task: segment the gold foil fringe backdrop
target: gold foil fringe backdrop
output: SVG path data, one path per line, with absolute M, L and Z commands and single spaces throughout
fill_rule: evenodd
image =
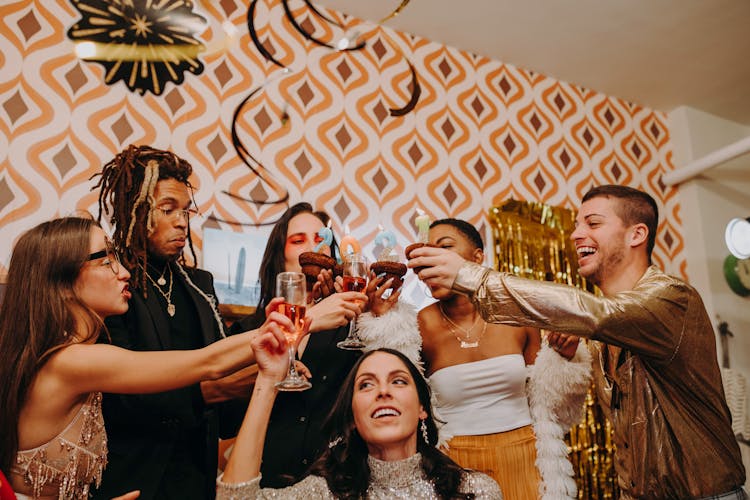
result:
M 575 213 L 571 210 L 538 202 L 520 201 L 512 199 L 490 209 L 489 218 L 493 238 L 495 269 L 523 277 L 572 285 L 594 292 L 596 288 L 578 274 L 577 257 L 574 244 L 568 237 L 574 229 Z M 592 384 L 585 401 L 582 421 L 571 429 L 566 438 L 578 488 L 578 499 L 618 499 L 619 493 L 614 465 L 615 446 L 613 442 L 611 426 L 598 404 L 594 389 Z
M 585 281 L 577 274 L 577 258 L 574 246 L 568 237 L 574 225 L 574 213 L 570 210 L 537 202 L 518 201 L 511 199 L 498 206 L 490 208 L 489 218 L 493 236 L 496 269 L 527 278 L 562 283 L 585 288 Z
M 619 489 L 614 464 L 615 446 L 613 440 L 613 432 L 610 424 L 598 403 L 593 386 L 589 389 L 585 402 L 582 422 L 572 427 L 566 438 L 577 485 L 579 499 L 606 500 L 619 498 Z

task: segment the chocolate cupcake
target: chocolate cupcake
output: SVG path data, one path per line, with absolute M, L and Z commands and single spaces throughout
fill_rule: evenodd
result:
M 302 273 L 305 274 L 307 281 L 311 284 L 315 283 L 320 272 L 324 269 L 333 270 L 335 275 L 335 266 L 337 265 L 335 259 L 325 254 L 313 252 L 304 252 L 299 255 L 299 261 Z
M 403 277 L 407 271 L 407 266 L 402 263 L 390 261 L 376 261 L 371 265 L 370 269 L 378 276 L 385 274 L 383 282 L 384 282 L 391 278 L 395 278 L 391 287 L 394 291 L 401 287 L 403 283 Z
M 419 242 L 417 243 L 413 243 L 407 246 L 404 251 L 406 259 L 409 260 L 411 252 L 416 249 L 426 246 L 431 247 L 436 247 L 438 246 L 430 243 L 425 243 Z M 418 267 L 413 269 L 414 273 L 417 274 L 424 268 L 422 267 Z

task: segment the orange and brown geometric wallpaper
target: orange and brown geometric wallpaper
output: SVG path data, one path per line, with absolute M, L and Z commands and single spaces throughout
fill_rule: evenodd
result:
M 161 95 L 131 93 L 122 82 L 106 86 L 102 66 L 77 59 L 66 32 L 81 16 L 68 0 L 3 2 L 0 11 L 0 272 L 7 266 L 13 242 L 20 233 L 43 220 L 81 208 L 95 211 L 96 198 L 88 178 L 117 152 L 132 142 L 170 149 L 193 163 L 196 200 L 205 218 L 194 221 L 193 233 L 199 248 L 203 225 L 237 231 L 254 231 L 251 225 L 275 219 L 285 207 L 256 205 L 227 195 L 226 190 L 245 198 L 273 199 L 287 189 L 292 203 L 305 200 L 331 213 L 338 234 L 347 226 L 364 245 L 372 245 L 379 223 L 396 233 L 400 250 L 415 238 L 413 220 L 419 207 L 433 218 L 452 216 L 467 219 L 488 235 L 486 217 L 489 207 L 511 197 L 574 208 L 587 188 L 599 183 L 620 183 L 644 189 L 659 201 L 662 217 L 654 260 L 673 274 L 687 275 L 676 190 L 662 184 L 662 174 L 672 169 L 670 137 L 664 114 L 565 82 L 333 12 L 334 18 L 361 32 L 369 45 L 359 52 L 338 52 L 306 42 L 285 18 L 279 1 L 260 0 L 255 17 L 260 41 L 292 71 L 287 75 L 265 60 L 251 43 L 246 23 L 247 3 L 239 0 L 197 0 L 193 9 L 208 20 L 208 27 L 199 37 L 207 49 L 199 56 L 205 68 L 200 75 L 186 73 L 183 85 L 167 84 Z M 239 159 L 232 146 L 230 130 L 233 111 L 251 90 L 263 84 L 263 90 L 246 104 L 237 129 L 247 149 L 269 169 L 271 182 L 260 181 Z M 319 38 L 332 40 L 341 35 L 308 13 L 302 2 L 290 2 L 296 19 Z M 410 96 L 410 75 L 405 57 L 415 65 L 423 92 L 415 110 L 399 118 L 388 115 L 388 108 L 402 106 Z M 384 34 L 394 40 L 399 50 L 388 44 Z M 238 32 L 227 36 L 227 24 Z M 215 219 L 243 222 L 238 226 Z

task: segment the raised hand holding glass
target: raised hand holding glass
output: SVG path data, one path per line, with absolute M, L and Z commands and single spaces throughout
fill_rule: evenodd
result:
M 355 291 L 364 293 L 367 286 L 367 282 L 369 273 L 367 262 L 364 256 L 358 253 L 345 255 L 343 262 L 343 286 L 345 291 Z M 360 350 L 366 346 L 358 337 L 356 333 L 356 317 L 349 323 L 349 332 L 347 336 L 344 340 L 337 343 L 338 348 L 349 350 Z
M 306 278 L 304 274 L 295 272 L 282 272 L 277 275 L 276 282 L 276 295 L 283 298 L 284 302 L 280 305 L 278 311 L 290 319 L 295 327 L 293 331 L 283 330 L 289 345 L 289 369 L 287 377 L 275 385 L 281 391 L 300 391 L 309 389 L 312 385 L 309 381 L 297 373 L 295 364 L 297 343 L 301 332 L 303 328 L 307 302 Z

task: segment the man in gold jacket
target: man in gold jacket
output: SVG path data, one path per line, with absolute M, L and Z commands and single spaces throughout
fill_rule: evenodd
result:
M 604 297 L 564 285 L 534 281 L 499 272 L 463 260 L 458 254 L 438 248 L 425 247 L 412 251 L 409 268 L 426 267 L 418 273 L 423 282 L 449 287 L 470 297 L 488 322 L 545 328 L 602 341 L 595 369 L 600 400 L 613 425 L 616 445 L 616 469 L 623 498 L 668 499 L 704 498 L 745 499 L 745 473 L 738 444 L 731 429 L 731 418 L 723 391 L 712 326 L 699 294 L 687 283 L 669 276 L 650 263 L 658 219 L 658 207 L 650 195 L 624 186 L 607 185 L 594 188 L 584 196 L 571 237 L 578 252 L 580 274 L 599 287 Z

